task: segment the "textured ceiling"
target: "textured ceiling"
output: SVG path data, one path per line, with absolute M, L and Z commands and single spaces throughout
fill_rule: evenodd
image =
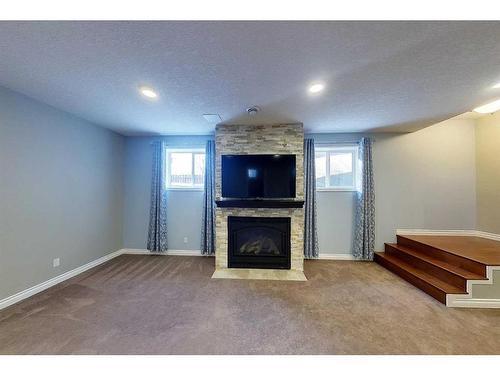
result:
M 203 119 L 203 113 L 218 113 L 226 123 L 262 123 L 303 122 L 308 132 L 342 132 L 376 130 L 393 131 L 411 131 L 461 113 L 500 96 L 500 90 L 490 89 L 500 78 L 500 22 L 0 22 L 0 85 L 4 86 L 124 134 L 205 134 L 213 131 L 214 126 Z M 160 99 L 154 103 L 138 96 L 137 85 L 149 84 L 159 91 Z M 322 80 L 328 85 L 322 95 L 310 97 L 306 90 L 309 82 Z M 244 109 L 257 104 L 262 110 L 257 116 L 249 117 Z

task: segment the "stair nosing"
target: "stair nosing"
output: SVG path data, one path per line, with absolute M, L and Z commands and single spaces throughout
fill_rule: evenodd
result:
M 450 250 L 439 247 L 422 242 L 418 241 L 408 237 L 408 235 L 402 235 L 398 234 L 395 236 L 400 237 L 402 237 L 406 239 L 411 241 L 416 242 L 434 249 L 445 252 L 454 256 L 466 259 L 472 262 L 474 262 L 480 264 L 484 266 L 495 266 L 498 264 L 489 264 L 482 261 L 476 260 L 478 259 L 473 259 L 468 256 L 457 254 L 453 252 Z
M 374 254 L 376 254 L 395 265 L 401 268 L 405 271 L 411 274 L 415 277 L 446 294 L 466 294 L 466 291 L 462 290 L 458 287 L 448 283 L 440 279 L 435 277 L 428 273 L 422 270 L 418 270 L 422 273 L 429 276 L 432 279 L 438 280 L 439 282 L 450 286 L 452 290 L 455 290 L 459 292 L 450 292 L 445 290 L 440 286 L 436 285 L 432 283 L 428 280 L 412 272 L 406 268 L 401 267 L 399 263 L 403 263 L 403 264 L 411 266 L 411 265 L 394 256 L 392 256 L 383 252 L 378 252 Z M 396 262 L 391 261 L 396 258 Z
M 391 246 L 403 252 L 424 262 L 431 265 L 453 274 L 459 277 L 463 278 L 467 280 L 487 280 L 487 277 L 478 274 L 460 267 L 454 267 L 459 268 L 469 273 L 474 274 L 474 277 L 465 276 L 457 272 L 457 271 L 438 264 L 433 263 L 430 259 L 427 259 L 416 256 L 413 254 L 406 251 L 407 250 L 412 250 L 418 253 L 418 251 L 412 249 L 407 246 L 394 243 L 385 243 L 385 245 Z M 421 253 L 422 255 L 432 259 L 433 258 L 423 253 Z M 394 247 L 394 245 L 398 246 L 399 247 Z M 401 247 L 402 249 L 398 248 Z

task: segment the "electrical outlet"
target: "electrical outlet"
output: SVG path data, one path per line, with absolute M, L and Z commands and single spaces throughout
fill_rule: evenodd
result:
M 188 237 L 184 237 L 183 240 L 184 243 L 188 243 Z
M 53 259 L 53 267 L 56 268 L 54 267 L 59 267 L 60 263 L 60 258 L 57 258 Z

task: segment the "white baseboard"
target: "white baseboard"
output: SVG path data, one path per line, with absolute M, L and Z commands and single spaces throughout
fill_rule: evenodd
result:
M 122 250 L 122 254 L 143 255 L 161 255 L 184 256 L 207 256 L 202 254 L 201 255 L 201 250 L 185 250 L 169 249 L 165 252 L 157 253 L 159 252 L 151 252 L 146 249 L 134 249 L 126 248 Z
M 473 230 L 438 230 L 416 229 L 397 229 L 396 232 L 397 235 L 423 235 L 446 236 L 472 236 L 484 238 L 493 240 L 500 241 L 500 234 L 490 233 L 481 231 Z
M 448 294 L 446 297 L 446 306 L 450 307 L 473 308 L 500 308 L 500 298 L 491 298 L 486 299 L 474 298 L 472 294 L 473 285 L 490 285 L 494 283 L 493 274 L 494 271 L 500 271 L 500 266 L 487 266 L 486 271 L 486 280 L 467 280 L 466 290 L 468 294 Z M 413 229 L 397 229 L 396 234 L 401 235 L 424 235 L 447 236 L 473 236 L 498 241 L 500 241 L 500 235 L 476 230 L 435 230 Z
M 500 266 L 486 266 L 486 280 L 467 280 L 466 290 L 468 294 L 447 294 L 446 299 L 446 306 L 451 307 L 459 307 L 482 308 L 500 308 L 500 298 L 494 298 L 482 299 L 473 297 L 473 285 L 491 285 L 500 282 L 500 280 L 495 280 L 494 276 L 494 272 L 500 272 Z
M 318 257 L 319 260 L 346 260 L 353 261 L 357 259 L 352 255 L 350 254 L 329 254 L 325 253 L 321 254 L 321 252 Z
M 66 280 L 108 261 L 122 254 L 151 255 L 194 256 L 205 256 L 198 250 L 182 250 L 170 249 L 163 253 L 153 253 L 145 249 L 135 249 L 125 248 L 114 252 L 41 283 L 8 297 L 0 300 L 0 310 L 23 300 Z M 469 280 L 467 287 L 468 295 L 464 295 L 452 297 L 447 301 L 447 305 L 451 307 L 500 307 L 500 299 L 477 299 L 471 298 L 472 284 L 492 284 L 492 271 L 499 269 L 496 267 L 488 267 L 488 280 Z M 476 236 L 492 239 L 500 240 L 500 235 L 476 231 L 438 231 L 401 229 L 397 230 L 397 234 L 446 235 L 453 235 Z M 319 255 L 318 259 L 323 260 L 357 260 L 350 254 L 328 254 L 324 253 Z
M 475 235 L 479 237 L 480 237 L 493 240 L 500 241 L 500 234 L 497 234 L 480 231 L 475 231 Z
M 97 259 L 60 275 L 10 296 L 0 300 L 0 310 L 21 301 L 47 289 L 55 285 L 75 276 L 112 259 L 120 255 L 125 254 L 150 255 L 159 254 L 157 253 L 152 253 L 148 250 L 144 249 L 121 249 Z M 199 250 L 181 250 L 169 249 L 166 253 L 158 253 L 162 255 L 185 256 L 203 256 Z
M 4 299 L 0 300 L 0 310 L 21 301 L 38 293 L 53 286 L 88 270 L 112 259 L 122 254 L 124 249 L 121 249 L 90 262 L 53 278 L 17 293 Z
M 185 256 L 204 256 L 200 250 L 181 250 L 169 249 L 165 252 L 159 253 L 155 253 L 145 249 L 138 249 L 124 248 L 122 254 L 143 255 L 162 255 Z M 320 253 L 317 259 L 322 260 L 357 260 L 350 254 L 334 254 Z
M 162 255 L 185 256 L 204 256 L 200 250 L 179 250 L 169 249 L 165 252 L 159 253 L 155 253 L 145 249 L 123 249 L 123 254 L 142 255 Z M 357 260 L 350 254 L 334 254 L 320 253 L 317 259 L 322 260 Z
M 125 248 L 123 249 L 122 250 L 122 254 L 139 255 L 149 255 L 152 253 L 148 250 L 144 249 L 139 249 Z M 164 253 L 158 253 L 161 255 Z
M 451 301 L 447 303 L 447 307 L 462 308 L 500 308 L 500 299 L 489 299 L 467 298 L 458 298 Z
M 187 256 L 204 256 L 200 250 L 179 250 L 169 249 L 165 252 L 161 253 L 153 253 L 148 250 L 144 249 L 123 249 L 123 254 L 142 255 L 164 255 Z M 334 254 L 320 253 L 317 259 L 324 260 L 357 260 L 350 254 Z
M 416 229 L 397 229 L 396 232 L 397 235 L 422 235 L 445 236 L 474 236 L 476 231 L 472 230 L 438 230 Z
M 200 250 L 184 250 L 170 249 L 163 253 L 153 253 L 145 249 L 138 249 L 124 248 L 109 254 L 55 277 L 5 298 L 0 301 L 0 310 L 12 305 L 47 289 L 64 281 L 112 259 L 123 254 L 146 255 L 156 255 L 189 256 L 204 256 Z M 320 254 L 318 259 L 339 260 L 354 260 L 356 259 L 349 254 Z

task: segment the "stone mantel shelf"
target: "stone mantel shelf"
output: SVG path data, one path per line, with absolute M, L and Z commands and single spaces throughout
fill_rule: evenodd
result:
M 284 200 L 262 199 L 223 199 L 221 200 L 216 200 L 217 207 L 224 208 L 302 208 L 304 204 L 304 200 Z

